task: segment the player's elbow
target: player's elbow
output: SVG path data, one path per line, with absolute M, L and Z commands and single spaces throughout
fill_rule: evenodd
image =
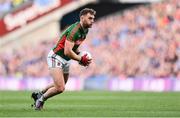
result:
M 65 56 L 69 56 L 71 52 L 69 49 L 65 49 L 64 52 Z

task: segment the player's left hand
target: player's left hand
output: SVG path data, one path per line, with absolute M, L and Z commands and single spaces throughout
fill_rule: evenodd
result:
M 84 66 L 89 66 L 89 65 L 92 61 L 92 59 L 88 59 L 87 54 L 86 54 L 82 56 L 80 62 L 78 63 Z

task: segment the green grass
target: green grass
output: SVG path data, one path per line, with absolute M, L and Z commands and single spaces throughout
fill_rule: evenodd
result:
M 43 111 L 36 111 L 31 108 L 32 99 L 30 97 L 31 92 L 22 91 L 18 92 L 14 91 L 0 91 L 0 117 L 58 117 L 65 117 L 63 116 L 70 117 L 180 117 L 180 93 L 176 92 L 157 93 L 149 92 L 118 92 L 96 91 L 92 91 L 70 92 L 66 92 L 53 98 L 46 101 Z

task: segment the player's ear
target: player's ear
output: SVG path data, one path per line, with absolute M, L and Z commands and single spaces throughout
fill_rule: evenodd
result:
M 84 16 L 82 16 L 84 15 L 80 16 L 80 20 L 82 21 Z
M 82 16 L 80 16 L 80 20 L 82 21 Z

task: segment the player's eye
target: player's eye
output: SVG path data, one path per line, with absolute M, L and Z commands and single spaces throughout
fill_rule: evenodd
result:
M 93 17 L 89 17 L 90 21 L 92 18 Z
M 90 20 L 94 19 L 94 17 L 89 17 Z

